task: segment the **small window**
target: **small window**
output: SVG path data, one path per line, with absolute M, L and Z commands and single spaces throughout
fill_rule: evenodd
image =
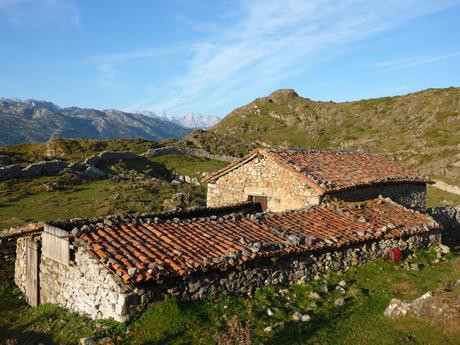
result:
M 267 203 L 268 201 L 266 196 L 250 195 L 248 199 L 252 202 L 260 205 L 262 211 L 265 211 L 267 208 Z

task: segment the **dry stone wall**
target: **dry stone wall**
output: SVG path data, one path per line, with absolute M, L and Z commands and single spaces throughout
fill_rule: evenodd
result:
M 131 292 L 123 310 L 128 313 L 122 317 L 128 320 L 143 310 L 152 302 L 168 297 L 172 297 L 182 300 L 197 300 L 207 298 L 214 298 L 220 293 L 225 291 L 242 296 L 252 296 L 258 288 L 266 284 L 279 285 L 288 285 L 311 280 L 318 276 L 324 275 L 330 271 L 344 271 L 350 268 L 377 258 L 385 257 L 389 249 L 398 248 L 407 253 L 419 248 L 426 248 L 440 243 L 441 237 L 440 231 L 432 231 L 432 232 L 405 238 L 375 241 L 360 244 L 341 249 L 280 257 L 260 259 L 224 272 L 216 271 L 200 272 L 181 279 L 164 280 L 157 284 L 141 287 Z
M 376 198 L 380 195 L 384 197 L 388 197 L 393 200 L 393 201 L 406 207 L 418 210 L 424 210 L 426 201 L 426 184 L 380 184 L 378 185 L 362 186 L 357 188 L 349 189 L 327 195 L 322 199 L 325 201 L 335 198 L 341 200 L 351 202 L 368 200 Z
M 214 160 L 224 161 L 231 162 L 235 161 L 237 158 L 230 156 L 222 155 L 218 155 L 212 154 L 202 149 L 198 149 L 183 147 L 164 147 L 162 148 L 157 148 L 148 150 L 144 155 L 146 157 L 153 157 L 171 155 L 188 155 L 206 158 Z
M 49 161 L 44 161 L 36 163 L 31 164 L 24 168 L 22 168 L 18 165 L 11 165 L 4 167 L 0 167 L 0 181 L 5 180 L 16 178 L 32 178 L 42 176 L 50 175 L 54 175 L 58 173 L 64 169 L 67 165 L 66 161 L 60 160 L 53 160 Z
M 270 159 L 259 156 L 222 176 L 214 183 L 208 183 L 207 200 L 207 206 L 211 207 L 228 205 L 247 201 L 249 195 L 260 196 L 266 196 L 268 210 L 278 212 L 287 210 L 298 209 L 318 204 L 320 200 L 318 193 L 311 188 L 308 184 L 300 179 L 291 172 L 281 167 Z
M 432 208 L 427 210 L 428 214 L 429 214 L 438 222 L 443 225 L 444 229 L 443 232 L 443 240 L 445 240 L 446 244 L 453 246 L 460 246 L 460 206 L 446 206 L 444 207 Z
M 42 255 L 40 262 L 40 272 L 39 276 L 40 286 L 40 303 L 53 303 L 94 319 L 111 318 L 121 322 L 125 321 L 121 316 L 127 299 L 126 286 L 87 252 L 78 248 L 75 253 L 75 260 L 73 264 L 66 266 Z M 25 254 L 27 237 L 18 240 L 15 276 L 15 284 L 24 292 L 25 290 L 26 279 Z
M 341 271 L 386 255 L 388 249 L 396 247 L 406 252 L 440 243 L 440 231 L 436 230 L 423 234 L 397 239 L 372 241 L 335 250 L 314 252 L 270 258 L 263 258 L 226 271 L 216 270 L 196 273 L 184 278 L 170 278 L 148 284 L 135 286 L 125 284 L 110 272 L 87 252 L 81 248 L 76 248 L 74 264 L 67 266 L 42 256 L 40 263 L 40 303 L 54 303 L 94 319 L 111 318 L 121 322 L 131 320 L 153 302 L 170 296 L 182 300 L 196 300 L 215 297 L 224 290 L 239 296 L 252 296 L 257 289 L 265 284 L 286 285 L 311 280 L 332 270 Z M 18 239 L 15 279 L 16 284 L 24 291 L 25 287 L 25 250 L 27 237 Z

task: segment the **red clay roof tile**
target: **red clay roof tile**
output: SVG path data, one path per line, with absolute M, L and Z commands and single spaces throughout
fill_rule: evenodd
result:
M 355 151 L 321 150 L 307 149 L 256 149 L 243 159 L 237 161 L 205 178 L 204 182 L 211 182 L 216 180 L 221 176 L 242 165 L 254 158 L 259 154 L 269 158 L 303 178 L 322 194 L 365 185 L 389 183 L 434 183 L 431 179 L 413 172 L 378 154 Z
M 262 214 L 216 219 L 201 219 L 195 220 L 144 222 L 136 226 L 134 221 L 127 224 L 121 219 L 111 219 L 113 224 L 102 229 L 93 226 L 94 230 L 82 231 L 76 240 L 127 282 L 144 282 L 170 276 L 183 276 L 207 268 L 224 269 L 255 258 L 315 250 L 327 247 L 338 247 L 371 239 L 399 237 L 408 232 L 421 232 L 440 227 L 429 216 L 412 211 L 385 199 L 377 199 L 364 203 L 339 203 L 319 206 L 307 209 L 275 214 Z

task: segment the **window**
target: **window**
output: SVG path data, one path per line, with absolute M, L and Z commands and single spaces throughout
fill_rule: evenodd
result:
M 264 211 L 268 208 L 267 207 L 268 200 L 266 196 L 252 195 L 250 195 L 248 199 L 252 202 L 260 205 L 262 211 Z

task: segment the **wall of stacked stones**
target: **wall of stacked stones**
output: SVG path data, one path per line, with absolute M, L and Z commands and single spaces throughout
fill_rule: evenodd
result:
M 409 208 L 420 210 L 424 210 L 426 202 L 426 184 L 381 184 L 379 185 L 363 186 L 330 194 L 322 199 L 326 201 L 335 198 L 345 201 L 362 201 L 376 198 L 380 195 L 388 197 L 397 203 Z
M 9 284 L 13 283 L 14 279 L 14 270 L 16 254 L 16 239 L 12 239 L 0 238 L 0 284 Z
M 432 208 L 427 210 L 428 214 L 429 214 L 438 222 L 442 224 L 444 228 L 443 233 L 443 240 L 446 239 L 446 244 L 451 245 L 460 245 L 460 206 L 446 206 L 444 207 Z
M 44 161 L 31 164 L 24 168 L 22 168 L 18 165 L 11 165 L 4 167 L 0 167 L 0 181 L 5 180 L 16 178 L 31 178 L 48 175 L 53 175 L 58 173 L 63 170 L 66 166 L 66 162 L 62 160 L 53 160 L 49 161 Z
M 319 198 L 317 194 L 311 187 L 296 176 L 291 172 L 281 167 L 271 160 L 264 157 L 257 157 L 222 176 L 214 183 L 208 183 L 207 200 L 207 206 L 213 207 L 227 205 L 247 201 L 249 195 L 262 195 L 268 197 L 268 209 L 276 212 L 302 208 L 319 203 Z
M 398 248 L 407 253 L 416 249 L 429 247 L 440 243 L 441 236 L 439 230 L 420 235 L 416 235 L 405 238 L 375 241 L 335 250 L 257 260 L 224 272 L 218 271 L 200 272 L 189 276 L 183 279 L 172 279 L 162 281 L 158 284 L 141 287 L 131 293 L 126 301 L 123 318 L 129 319 L 143 310 L 152 302 L 168 297 L 172 297 L 182 300 L 197 300 L 207 298 L 214 298 L 220 293 L 225 291 L 242 296 L 252 296 L 257 289 L 267 284 L 279 285 L 287 285 L 312 280 L 317 276 L 321 276 L 331 271 L 344 271 L 351 267 L 385 256 L 390 248 Z
M 118 279 L 86 251 L 77 248 L 75 255 L 75 263 L 68 266 L 59 263 L 42 255 L 40 262 L 39 285 L 40 283 L 40 304 L 50 303 L 59 305 L 94 319 L 105 318 L 112 318 L 119 321 L 126 321 L 118 316 L 123 315 L 123 308 L 126 303 L 127 297 L 125 284 Z M 26 275 L 26 237 L 18 240 L 15 276 L 15 284 L 25 293 Z
M 440 242 L 440 232 L 436 231 L 403 239 L 381 240 L 336 250 L 261 259 L 222 272 L 217 270 L 196 273 L 184 278 L 172 278 L 142 286 L 134 286 L 125 284 L 110 272 L 87 252 L 77 248 L 75 255 L 75 263 L 67 266 L 42 256 L 40 263 L 40 303 L 54 303 L 94 319 L 103 318 L 111 318 L 122 322 L 130 320 L 153 302 L 172 296 L 181 300 L 195 300 L 215 297 L 224 290 L 237 295 L 252 296 L 257 289 L 266 284 L 278 284 L 287 285 L 302 281 L 310 280 L 331 270 L 342 271 L 385 255 L 388 249 L 396 247 L 408 252 L 417 248 L 425 248 Z M 25 286 L 25 250 L 27 238 L 18 239 L 15 278 L 16 283 L 24 292 Z
M 148 150 L 144 155 L 146 157 L 153 157 L 171 155 L 189 155 L 206 158 L 214 160 L 225 161 L 232 162 L 236 160 L 237 158 L 231 156 L 219 155 L 212 154 L 202 149 L 198 149 L 183 147 L 165 147 L 161 148 L 157 148 Z

